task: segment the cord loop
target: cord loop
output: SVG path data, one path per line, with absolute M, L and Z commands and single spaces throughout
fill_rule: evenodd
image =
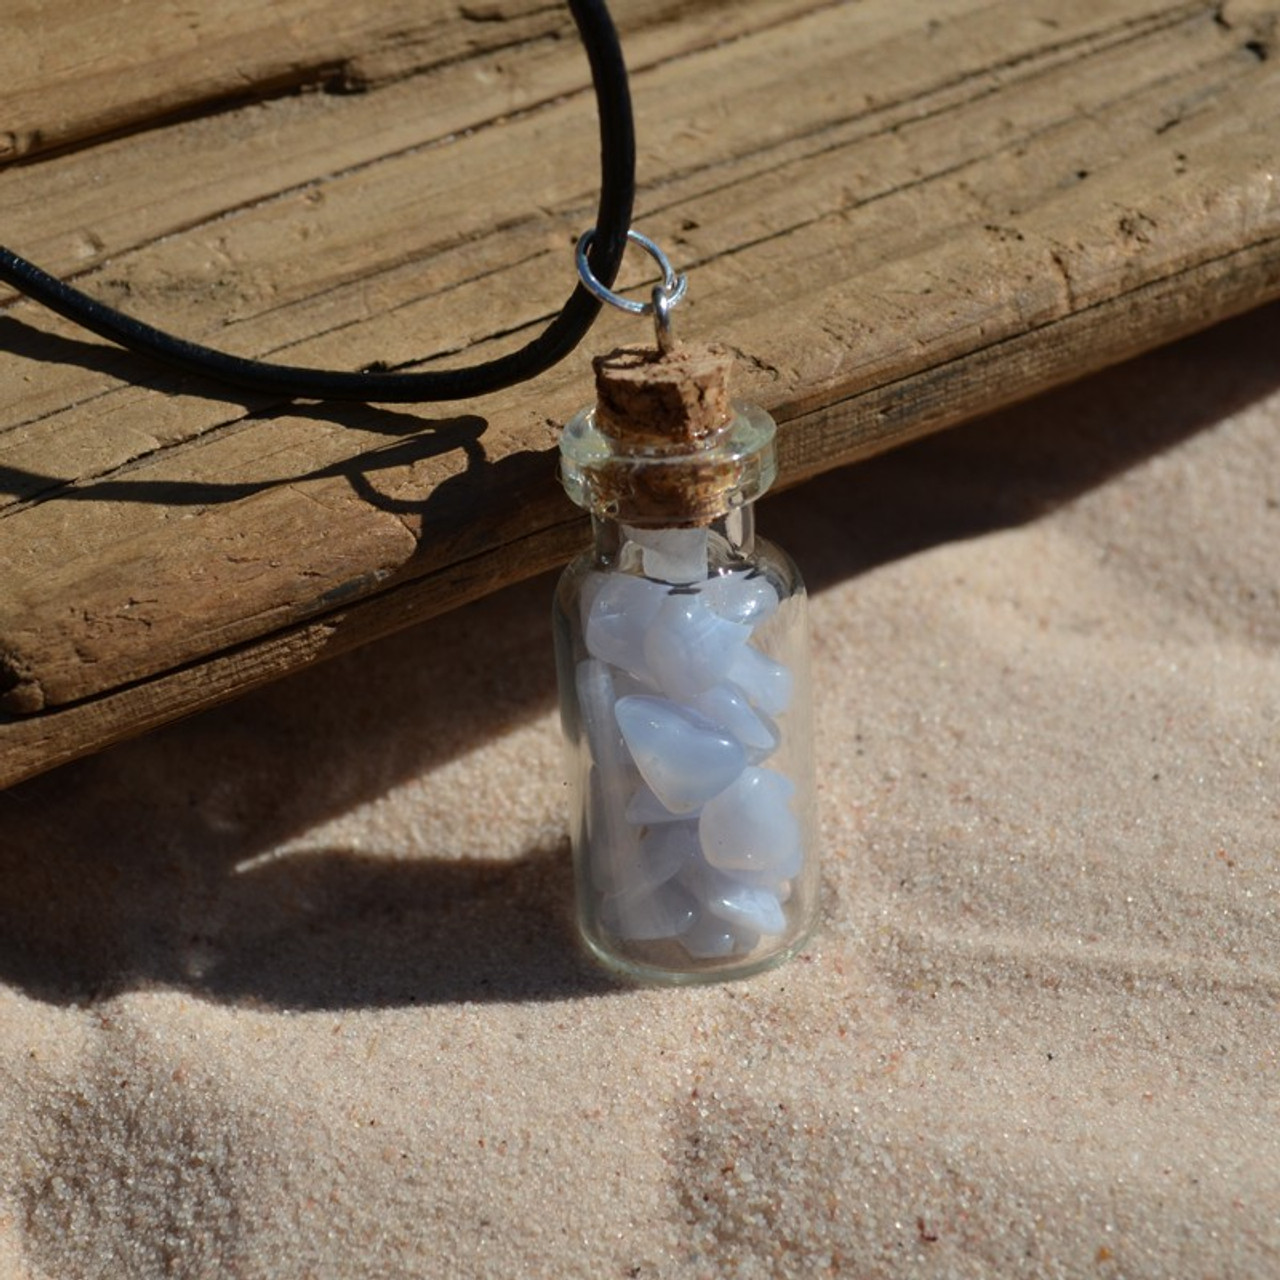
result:
M 0 278 L 66 318 L 117 344 L 186 371 L 268 395 L 292 399 L 362 401 L 385 403 L 434 402 L 469 399 L 523 382 L 549 369 L 576 348 L 598 315 L 602 300 L 580 284 L 545 330 L 519 350 L 470 367 L 432 371 L 379 373 L 318 370 L 241 358 L 174 336 L 122 313 L 48 274 L 0 245 Z M 597 282 L 613 283 L 625 251 L 635 191 L 635 149 L 633 116 L 626 69 L 616 31 L 604 0 L 567 0 L 590 63 L 600 125 L 601 186 L 597 221 L 598 235 L 592 240 L 589 269 Z

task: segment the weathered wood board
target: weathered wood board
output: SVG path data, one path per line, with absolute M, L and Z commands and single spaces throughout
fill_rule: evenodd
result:
M 815 0 L 616 0 L 633 77 L 640 148 L 638 220 L 694 278 L 677 326 L 740 352 L 740 389 L 780 418 L 783 474 L 788 483 L 995 408 L 1280 295 L 1280 57 L 1274 56 L 1280 4 L 1120 0 L 819 3 Z M 584 59 L 563 6 L 520 0 L 477 3 L 212 0 L 198 9 L 150 0 L 119 9 L 78 0 L 19 0 L 0 73 L 0 241 L 147 320 L 239 353 L 334 367 L 468 362 L 528 339 L 572 289 L 571 242 L 594 218 L 597 131 Z M 582 524 L 554 482 L 555 429 L 590 393 L 587 350 L 533 383 L 479 401 L 418 409 L 280 404 L 179 377 L 88 336 L 23 299 L 0 294 L 0 785 L 398 628 L 564 559 L 583 538 Z M 591 336 L 594 350 L 644 337 L 636 323 L 609 313 Z

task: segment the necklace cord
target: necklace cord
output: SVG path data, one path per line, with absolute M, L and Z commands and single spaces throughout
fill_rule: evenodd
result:
M 289 399 L 359 401 L 398 403 L 461 400 L 497 391 L 537 376 L 567 356 L 582 341 L 603 304 L 580 283 L 547 328 L 519 350 L 469 367 L 433 371 L 380 373 L 319 370 L 238 357 L 177 337 L 122 313 L 46 273 L 7 248 L 0 246 L 0 279 L 59 314 L 106 339 L 180 369 L 249 390 Z M 589 60 L 600 124 L 601 184 L 596 230 L 591 246 L 591 271 L 605 286 L 614 283 L 626 247 L 635 189 L 635 147 L 633 117 L 625 64 L 618 37 L 604 0 L 567 0 Z

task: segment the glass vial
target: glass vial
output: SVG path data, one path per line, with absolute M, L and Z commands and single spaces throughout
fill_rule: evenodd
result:
M 799 949 L 812 929 L 818 907 L 806 597 L 799 573 L 784 552 L 754 535 L 754 502 L 775 478 L 774 423 L 762 410 L 706 396 L 677 395 L 675 412 L 662 396 L 616 411 L 597 361 L 600 404 L 575 416 L 563 432 L 561 474 L 569 495 L 593 515 L 594 545 L 565 570 L 556 593 L 554 619 L 560 697 L 571 794 L 570 824 L 580 933 L 596 956 L 613 969 L 650 982 L 685 983 L 744 976 L 777 963 Z M 680 383 L 688 369 L 646 370 Z

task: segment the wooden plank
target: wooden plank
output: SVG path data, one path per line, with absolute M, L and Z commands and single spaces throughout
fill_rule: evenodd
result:
M 103 3 L 99 0 L 8 0 L 0 56 L 0 163 L 79 145 L 102 136 L 147 128 L 172 118 L 307 88 L 342 94 L 359 93 L 468 58 L 532 43 L 570 39 L 575 31 L 567 6 L 539 0 L 379 0 L 378 5 L 354 5 L 341 0 L 226 0 L 194 6 L 162 0 Z M 650 23 L 668 23 L 690 7 L 687 0 L 632 0 L 625 6 L 632 30 Z M 723 4 L 701 7 L 716 10 L 732 32 L 733 20 Z
M 0 776 L 11 783 L 121 739 L 228 700 L 300 668 L 350 650 L 479 597 L 512 582 L 565 563 L 584 544 L 586 521 L 570 515 L 565 523 L 548 524 L 522 538 L 518 546 L 500 545 L 446 568 L 389 588 L 349 609 L 339 609 L 187 666 L 46 714 L 0 718 Z M 1267 257 L 1233 255 L 1089 313 L 1081 313 L 1054 324 L 1051 343 L 1031 332 L 944 368 L 876 388 L 791 423 L 783 443 L 803 450 L 800 459 L 784 448 L 790 482 L 822 468 L 803 456 L 811 438 L 833 437 L 859 457 L 877 452 L 885 420 L 906 421 L 912 434 L 923 434 L 964 420 L 990 407 L 989 386 L 1001 383 L 1013 368 L 1049 387 L 1071 378 L 1096 351 L 1100 327 L 1121 352 L 1153 321 L 1166 326 L 1170 337 L 1200 329 L 1205 304 L 1226 316 L 1249 307 L 1259 273 L 1280 291 L 1280 245 Z
M 932 4 L 736 5 L 736 40 L 720 43 L 705 10 L 642 28 L 630 41 L 644 151 L 641 223 L 697 269 L 685 326 L 726 338 L 743 353 L 743 388 L 780 416 L 784 475 L 791 481 L 1031 393 L 1280 294 L 1280 211 L 1275 190 L 1280 75 L 1262 52 L 1273 8 L 1085 2 L 1047 24 L 1021 4 L 957 3 L 939 23 Z M 554 428 L 586 395 L 585 353 L 532 385 L 480 402 L 411 414 L 368 407 L 303 409 L 214 394 L 103 347 L 20 301 L 0 317 L 0 469 L 8 504 L 0 513 L 0 647 L 9 677 L 0 740 L 0 779 L 10 780 L 551 564 L 576 526 L 552 479 Z M 89 287 L 155 320 L 244 352 L 348 366 L 379 358 L 409 364 L 497 350 L 539 325 L 568 289 L 567 244 L 590 219 L 594 173 L 547 157 L 590 156 L 594 131 L 578 51 L 534 42 L 501 55 L 529 108 L 497 118 L 489 94 L 458 89 L 495 73 L 488 55 L 355 98 L 306 97 L 170 126 L 0 175 L 0 206 L 37 225 L 65 269 L 87 231 Z M 172 203 L 144 216 L 145 173 L 182 172 Z M 637 336 L 621 317 L 607 318 L 599 344 Z M 81 194 L 93 163 L 104 178 L 91 210 Z M 340 163 L 328 166 L 316 132 L 329 136 Z M 200 147 L 202 179 L 181 156 Z M 436 112 L 455 136 L 432 132 Z

